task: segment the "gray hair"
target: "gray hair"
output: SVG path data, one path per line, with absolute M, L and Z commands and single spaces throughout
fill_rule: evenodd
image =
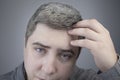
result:
M 61 3 L 55 2 L 49 2 L 49 3 L 41 5 L 33 15 L 30 19 L 27 26 L 25 38 L 25 42 L 26 44 L 29 37 L 30 37 L 36 28 L 36 24 L 41 23 L 45 24 L 52 28 L 57 29 L 68 29 L 72 28 L 73 25 L 79 21 L 83 20 L 82 19 L 80 14 L 79 11 L 76 10 L 76 9 L 69 5 Z

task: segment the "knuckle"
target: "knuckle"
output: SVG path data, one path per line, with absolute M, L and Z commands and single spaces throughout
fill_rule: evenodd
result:
M 82 44 L 80 40 L 77 41 L 78 44 Z
M 84 39 L 82 43 L 82 44 L 87 45 L 88 42 L 87 39 Z
M 90 29 L 87 28 L 83 29 L 83 30 L 82 34 L 85 35 L 89 34 L 89 30 Z
M 76 29 L 75 28 L 74 33 L 79 34 L 80 34 L 81 30 L 80 29 Z
M 92 46 L 89 40 L 85 39 L 83 42 L 83 46 L 89 49 L 93 47 Z
M 111 33 L 106 29 L 106 33 L 109 34 Z
M 105 29 L 104 30 L 104 34 L 110 35 L 110 34 L 109 30 Z
M 92 24 L 93 23 L 98 21 L 95 19 L 91 19 Z
M 85 30 L 86 35 L 87 34 L 89 33 L 89 29 L 87 27 Z
M 93 26 L 97 26 L 95 25 L 99 22 L 95 19 L 91 19 L 89 22 L 90 25 Z
M 95 19 L 90 19 L 90 23 L 91 25 L 95 25 L 97 22 L 97 20 Z

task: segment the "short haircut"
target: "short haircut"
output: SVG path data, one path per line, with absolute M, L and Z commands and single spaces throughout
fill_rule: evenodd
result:
M 25 37 L 25 44 L 27 44 L 27 41 L 28 39 L 32 34 L 36 28 L 36 24 L 41 23 L 45 24 L 52 28 L 57 29 L 68 29 L 72 28 L 73 25 L 79 21 L 83 20 L 82 19 L 80 14 L 78 10 L 77 10 L 71 6 L 66 4 L 55 2 L 49 2 L 49 3 L 41 5 L 36 11 L 30 19 L 27 26 Z

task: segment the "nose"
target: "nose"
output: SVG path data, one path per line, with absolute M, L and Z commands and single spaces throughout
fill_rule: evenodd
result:
M 57 69 L 56 64 L 57 66 L 55 58 L 51 57 L 50 57 L 46 59 L 45 58 L 43 65 L 42 66 L 42 70 L 45 74 L 50 75 L 52 75 L 56 73 Z

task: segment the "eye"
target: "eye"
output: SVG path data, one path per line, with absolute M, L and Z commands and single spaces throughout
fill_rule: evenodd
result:
M 73 53 L 67 52 L 63 53 L 61 55 L 62 62 L 63 61 L 65 62 L 71 59 L 73 55 L 71 54 Z
M 47 51 L 43 48 L 34 48 L 35 51 L 40 54 L 45 54 L 46 52 Z

